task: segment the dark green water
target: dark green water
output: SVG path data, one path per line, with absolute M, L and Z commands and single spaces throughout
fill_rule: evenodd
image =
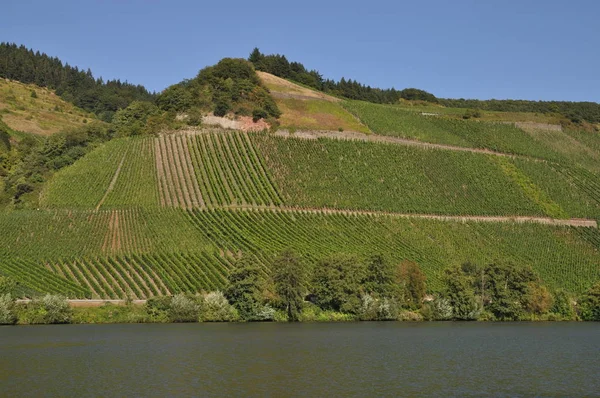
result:
M 338 323 L 333 324 L 211 324 L 143 325 L 83 325 L 20 327 L 0 327 L 0 396 L 286 396 L 600 396 L 600 323 Z

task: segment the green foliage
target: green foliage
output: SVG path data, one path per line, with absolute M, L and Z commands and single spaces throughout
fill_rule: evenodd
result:
M 31 92 L 30 97 L 33 98 L 38 98 L 37 94 L 35 90 L 31 90 Z
M 358 311 L 358 319 L 365 321 L 382 321 L 397 320 L 399 315 L 399 305 L 395 300 L 386 297 L 382 298 L 377 298 L 367 294 L 363 294 L 361 297 L 361 305 Z
M 432 94 L 420 89 L 412 88 L 407 88 L 399 91 L 400 98 L 413 101 L 425 101 L 433 103 L 437 103 L 438 101 L 436 97 Z
M 559 113 L 569 118 L 574 122 L 577 123 L 583 120 L 593 123 L 600 123 L 600 104 L 592 102 L 543 101 L 513 100 L 497 100 L 453 99 L 439 99 L 439 102 L 444 106 L 456 108 L 465 108 L 507 112 L 525 112 L 549 114 Z
M 183 112 L 191 108 L 194 104 L 194 99 L 191 91 L 187 89 L 185 83 L 182 83 L 173 85 L 165 89 L 156 99 L 156 105 L 161 109 L 168 111 Z
M 275 291 L 278 296 L 281 303 L 281 307 L 285 310 L 289 321 L 298 321 L 303 305 L 306 292 L 306 267 L 298 256 L 292 250 L 286 250 L 275 259 L 272 266 L 272 272 Z
M 17 284 L 12 278 L 0 275 L 0 295 L 13 294 L 15 293 L 15 290 L 17 286 Z
M 573 301 L 571 297 L 566 290 L 562 289 L 557 289 L 554 293 L 554 301 L 550 312 L 554 314 L 558 315 L 559 319 L 569 320 L 573 320 L 575 317 L 575 310 L 573 305 Z
M 463 115 L 462 117 L 463 119 L 480 118 L 481 116 L 481 112 L 478 110 L 468 109 Z
M 367 101 L 378 103 L 396 103 L 401 98 L 413 100 L 420 100 L 433 102 L 437 102 L 436 97 L 432 94 L 422 90 L 411 88 L 400 91 L 393 89 L 385 89 L 373 88 L 353 80 L 348 80 L 342 77 L 339 82 L 329 79 L 323 79 L 323 76 L 316 70 L 308 70 L 302 63 L 296 62 L 289 62 L 284 55 L 276 54 L 268 55 L 262 54 L 258 48 L 254 48 L 248 59 L 254 66 L 257 70 L 266 72 L 282 78 L 291 80 L 310 87 L 314 89 L 345 98 Z
M 216 65 L 202 69 L 195 79 L 188 80 L 168 88 L 157 97 L 157 105 L 163 110 L 169 111 L 184 112 L 194 108 L 212 111 L 217 116 L 224 116 L 230 112 L 243 115 L 252 114 L 255 120 L 270 117 L 278 118 L 281 114 L 275 102 L 259 79 L 251 63 L 241 59 L 224 58 Z
M 197 322 L 200 314 L 201 304 L 197 297 L 190 296 L 180 293 L 172 297 L 167 314 L 170 322 Z
M 211 292 L 205 295 L 204 294 L 199 320 L 202 322 L 226 322 L 237 321 L 239 318 L 237 310 L 229 303 L 223 293 L 219 291 L 215 292 Z
M 355 314 L 359 313 L 361 306 L 361 294 L 364 290 L 363 285 L 366 278 L 366 268 L 364 264 L 355 257 L 344 255 L 335 255 L 319 261 L 315 268 L 312 284 L 312 290 L 314 297 L 314 302 L 323 309 L 350 313 Z
M 534 184 L 532 180 L 514 165 L 509 159 L 501 157 L 496 157 L 496 160 L 505 174 L 517 184 L 521 187 L 526 196 L 539 206 L 546 215 L 555 218 L 568 218 L 568 214 L 542 190 Z
M 376 298 L 400 298 L 402 294 L 397 276 L 397 271 L 391 262 L 382 255 L 380 254 L 374 254 L 367 260 L 366 271 L 365 290 Z
M 578 304 L 578 308 L 581 319 L 588 321 L 600 321 L 600 281 L 591 287 L 581 298 Z
M 401 262 L 398 268 L 397 282 L 400 286 L 402 304 L 411 309 L 416 309 L 421 307 L 426 291 L 426 277 L 418 265 L 418 264 L 412 261 L 405 260 Z
M 117 80 L 110 80 L 105 82 L 101 79 L 95 79 L 89 69 L 85 71 L 62 63 L 59 59 L 15 44 L 5 43 L 0 43 L 0 57 L 3 61 L 0 65 L 0 77 L 27 83 L 32 83 L 38 86 L 54 89 L 59 96 L 81 108 L 101 115 L 103 120 L 108 121 L 118 109 L 127 107 L 130 103 L 137 100 L 146 101 L 152 101 L 154 96 L 141 85 L 135 85 Z
M 13 324 L 16 322 L 16 316 L 14 312 L 14 301 L 12 298 L 10 293 L 0 293 L 0 325 Z
M 64 296 L 48 294 L 40 298 L 34 298 L 30 303 L 24 304 L 24 308 L 18 310 L 18 321 L 22 324 L 61 324 L 70 323 L 72 315 L 72 310 Z
M 237 310 L 242 320 L 260 320 L 261 316 L 260 312 L 263 310 L 262 297 L 263 283 L 260 272 L 260 266 L 253 257 L 245 256 L 235 262 L 228 278 L 228 285 L 224 292 L 225 296 L 228 300 Z
M 488 155 L 441 150 L 434 150 L 390 144 L 323 139 L 315 140 L 275 137 L 262 134 L 253 135 L 255 144 L 265 156 L 265 161 L 286 204 L 294 206 L 319 208 L 326 207 L 411 213 L 470 215 L 545 215 L 541 208 L 527 197 L 520 186 L 505 174 L 495 159 Z
M 444 277 L 445 288 L 442 300 L 446 299 L 452 310 L 452 319 L 461 320 L 476 320 L 481 310 L 476 297 L 474 285 L 477 285 L 472 275 L 465 271 L 464 267 L 456 267 L 445 271 L 445 279 Z M 444 315 L 446 311 L 443 310 L 440 303 L 439 313 Z
M 393 136 L 439 144 L 485 149 L 512 154 L 531 156 L 554 161 L 563 161 L 564 157 L 548 147 L 545 143 L 537 141 L 531 135 L 511 124 L 492 122 L 453 119 L 441 116 L 429 115 L 404 109 L 398 106 L 373 104 L 357 101 L 344 101 L 343 106 L 356 116 L 374 132 L 378 134 Z
M 151 122 L 154 117 L 160 117 L 160 110 L 153 104 L 149 102 L 138 101 L 134 101 L 127 107 L 116 112 L 113 118 L 113 125 L 117 136 L 120 137 L 134 136 L 146 134 L 153 134 L 157 133 L 160 126 L 151 126 Z

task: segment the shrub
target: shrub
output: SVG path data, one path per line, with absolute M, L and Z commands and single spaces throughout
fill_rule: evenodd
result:
M 30 324 L 63 324 L 70 323 L 72 315 L 72 311 L 65 297 L 57 295 L 52 295 L 48 294 L 41 298 L 36 298 L 26 305 L 24 310 L 19 318 L 21 323 Z
M 194 322 L 198 321 L 200 310 L 200 302 L 194 297 L 188 296 L 182 293 L 180 293 L 172 297 L 168 312 L 170 322 Z
M 169 317 L 169 311 L 171 303 L 172 297 L 166 296 L 159 296 L 157 297 L 153 297 L 147 300 L 145 307 L 145 310 L 152 320 L 157 321 L 167 322 Z
M 211 292 L 205 295 L 202 304 L 202 309 L 200 313 L 199 320 L 203 322 L 224 322 L 235 321 L 239 319 L 237 311 L 226 299 L 222 292 L 219 291 L 215 292 Z
M 388 298 L 379 299 L 375 298 L 369 294 L 363 294 L 361 297 L 361 306 L 358 315 L 359 319 L 365 321 L 373 321 L 396 320 L 398 317 L 398 305 L 396 301 Z
M 600 282 L 598 282 L 587 291 L 580 301 L 579 306 L 581 319 L 587 321 L 600 321 Z
M 448 320 L 452 319 L 453 315 L 453 308 L 449 300 L 445 298 L 437 298 L 432 302 L 433 318 L 435 320 Z
M 14 324 L 16 321 L 16 317 L 14 313 L 14 302 L 10 294 L 4 294 L 0 296 L 0 325 L 5 324 Z
M 257 123 L 260 119 L 264 119 L 268 117 L 269 116 L 265 110 L 263 109 L 254 109 L 252 112 L 253 121 Z

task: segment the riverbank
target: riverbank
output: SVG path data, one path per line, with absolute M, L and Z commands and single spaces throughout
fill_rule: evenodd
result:
M 94 300 L 70 300 L 67 316 L 50 319 L 44 319 L 39 316 L 41 311 L 28 308 L 29 300 L 19 300 L 14 307 L 15 325 L 27 325 L 59 323 L 64 324 L 138 324 L 215 322 L 249 322 L 238 319 L 205 319 L 197 315 L 184 319 L 164 311 L 158 311 L 152 307 L 148 307 L 145 300 L 110 300 L 106 301 Z M 313 305 L 308 304 L 303 310 L 299 317 L 299 323 L 353 322 L 381 321 L 376 319 L 362 319 L 359 315 L 330 311 L 324 311 Z M 400 312 L 396 319 L 388 319 L 384 321 L 399 322 L 411 322 L 415 323 L 424 322 L 447 321 L 434 318 L 426 312 L 404 310 Z M 560 317 L 555 314 L 547 314 L 543 316 L 534 316 L 518 320 L 523 322 L 574 321 L 582 321 L 576 316 L 570 318 Z M 289 323 L 285 313 L 276 310 L 271 319 L 261 321 L 263 322 Z M 484 317 L 473 322 L 495 322 L 489 317 Z

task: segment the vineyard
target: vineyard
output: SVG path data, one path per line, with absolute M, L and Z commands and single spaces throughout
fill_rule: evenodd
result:
M 424 115 L 395 106 L 374 104 L 357 101 L 345 101 L 344 106 L 367 125 L 374 132 L 378 134 L 402 137 L 427 142 L 465 147 L 487 149 L 511 154 L 528 156 L 555 161 L 565 161 L 565 156 L 547 145 L 544 141 L 538 139 L 511 124 L 464 120 L 428 115 Z
M 264 275 L 268 274 L 272 258 L 286 248 L 292 248 L 303 255 L 311 263 L 325 256 L 340 253 L 347 253 L 361 258 L 380 252 L 396 262 L 406 259 L 416 261 L 427 275 L 429 287 L 433 292 L 441 288 L 441 277 L 445 268 L 468 260 L 480 263 L 502 260 L 532 266 L 547 284 L 579 293 L 600 277 L 600 239 L 596 229 L 548 226 L 533 224 L 455 222 L 387 216 L 339 214 L 281 210 L 212 210 L 154 209 L 156 210 L 58 211 L 17 212 L 0 218 L 1 230 L 10 232 L 0 237 L 0 274 L 9 275 L 19 282 L 23 297 L 49 291 L 80 298 L 143 298 L 171 293 L 207 291 L 223 288 L 231 262 L 240 255 L 254 255 L 263 265 Z
M 517 183 L 507 176 L 492 156 L 387 144 L 323 139 L 309 140 L 276 137 L 258 134 L 253 137 L 256 145 L 261 151 L 286 204 L 301 207 L 327 207 L 349 209 L 364 209 L 397 212 L 466 215 L 546 215 L 541 207 L 527 197 Z
M 175 134 L 163 135 L 156 138 L 114 140 L 94 151 L 79 162 L 58 172 L 42 194 L 40 202 L 45 208 L 102 209 L 137 207 L 153 208 L 158 207 L 199 208 L 222 206 L 269 206 L 281 204 L 281 199 L 263 163 L 262 159 L 246 133 L 214 131 L 198 134 Z
M 540 225 L 531 223 L 460 222 L 400 216 L 393 213 L 442 215 L 576 217 L 600 219 L 600 176 L 588 168 L 538 159 L 555 156 L 530 135 L 510 126 L 442 120 L 456 127 L 454 134 L 442 135 L 448 125 L 413 125 L 420 133 L 437 135 L 456 144 L 478 146 L 488 138 L 477 136 L 477 128 L 484 128 L 499 145 L 492 149 L 526 153 L 537 158 L 509 157 L 385 143 L 281 137 L 265 133 L 204 130 L 166 134 L 155 137 L 114 139 L 55 174 L 40 195 L 41 210 L 18 210 L 0 215 L 0 273 L 17 280 L 21 297 L 30 297 L 46 292 L 65 294 L 70 298 L 141 299 L 161 295 L 224 289 L 231 264 L 242 255 L 256 257 L 267 277 L 274 256 L 292 247 L 311 264 L 326 256 L 342 253 L 362 258 L 379 253 L 398 263 L 405 259 L 417 262 L 426 275 L 430 292 L 440 291 L 444 269 L 470 261 L 482 264 L 498 261 L 532 267 L 548 286 L 580 293 L 600 278 L 600 235 L 595 228 Z M 418 115 L 409 115 L 405 123 L 426 120 Z

